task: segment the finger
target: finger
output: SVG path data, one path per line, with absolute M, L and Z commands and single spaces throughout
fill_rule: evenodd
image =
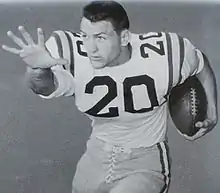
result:
M 24 43 L 21 39 L 14 35 L 15 34 L 11 31 L 8 31 L 7 34 L 16 44 L 22 48 L 26 47 L 26 43 L 25 45 Z
M 208 129 L 206 128 L 202 128 L 198 131 L 202 134 L 206 133 Z
M 190 136 L 183 134 L 185 135 L 183 135 L 186 140 L 193 141 L 194 139 L 195 138 Z
M 208 130 L 205 128 L 200 128 L 199 131 L 194 135 L 197 136 L 201 136 Z
M 30 34 L 27 32 L 23 26 L 19 26 L 18 28 L 21 33 L 28 44 L 31 45 L 35 44 Z
M 44 46 L 45 40 L 43 30 L 40 28 L 37 29 L 38 35 L 38 45 L 43 46 Z
M 16 48 L 12 48 L 5 45 L 2 45 L 2 49 L 4 49 L 6 51 L 16 54 L 20 54 L 21 50 L 20 50 Z
M 203 122 L 199 121 L 195 123 L 195 126 L 198 127 L 202 127 L 203 126 Z
M 54 65 L 67 65 L 68 64 L 68 60 L 64 59 L 56 59 L 56 64 Z
M 184 135 L 185 139 L 190 140 L 188 141 L 193 141 L 202 136 L 199 135 L 193 136 L 190 136 Z
M 207 128 L 208 127 L 212 124 L 212 121 L 208 119 L 206 119 L 203 123 L 203 127 Z
M 207 131 L 207 129 L 206 128 L 202 128 L 200 129 L 199 130 L 196 134 L 192 135 L 194 136 L 189 136 L 185 134 L 182 135 L 186 138 L 185 139 L 192 141 L 197 139 L 203 136 Z
M 55 59 L 53 58 L 48 65 L 47 68 L 50 67 L 60 65 L 64 65 L 68 64 L 68 61 L 64 59 Z
M 206 128 L 202 128 L 193 136 L 195 140 L 196 139 L 202 137 L 207 131 L 207 129 Z
M 207 119 L 202 122 L 200 121 L 195 124 L 196 127 L 201 127 L 199 128 L 203 127 L 207 128 L 208 127 L 212 124 L 212 121 L 208 119 Z

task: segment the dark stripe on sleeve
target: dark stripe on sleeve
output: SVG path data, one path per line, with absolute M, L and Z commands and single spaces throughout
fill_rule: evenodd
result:
M 185 55 L 184 42 L 184 41 L 182 37 L 178 35 L 179 44 L 180 52 L 180 66 L 179 75 L 179 79 L 177 84 L 179 84 L 181 82 L 182 76 L 181 72 L 182 68 Z
M 171 38 L 169 34 L 167 32 L 166 34 L 167 46 L 168 62 L 169 72 L 167 73 L 169 73 L 168 88 L 167 92 L 166 97 L 169 95 L 171 88 L 172 90 L 173 80 L 173 66 L 172 51 L 172 47 Z
M 75 75 L 74 60 L 73 46 L 73 42 L 70 36 L 66 31 L 65 34 L 67 38 L 70 50 L 70 71 L 73 76 Z
M 58 48 L 59 57 L 62 58 L 63 58 L 63 49 L 61 39 L 59 35 L 57 33 L 53 32 L 52 35 L 55 39 L 57 44 Z M 65 68 L 65 66 L 63 65 L 64 70 Z
M 166 191 L 167 186 L 166 182 L 167 176 L 165 174 L 165 166 L 163 154 L 163 151 L 161 147 L 160 143 L 158 143 L 157 146 L 159 150 L 160 154 L 160 160 L 162 168 L 162 173 L 164 177 L 164 186 L 160 192 L 160 193 L 164 193 L 165 189 Z

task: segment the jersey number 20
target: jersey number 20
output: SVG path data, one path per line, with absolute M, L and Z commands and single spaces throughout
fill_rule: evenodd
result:
M 146 75 L 139 75 L 141 76 L 129 77 L 125 78 L 123 82 L 124 102 L 125 111 L 131 113 L 143 113 L 148 111 L 152 111 L 153 107 L 158 106 L 158 102 L 156 94 L 155 85 L 154 80 L 150 77 Z M 116 83 L 111 77 L 107 76 L 96 76 L 87 84 L 85 89 L 85 93 L 89 94 L 93 94 L 93 91 L 96 86 L 101 86 L 105 85 L 108 87 L 108 91 L 106 95 L 95 105 L 92 108 L 85 112 L 86 113 L 94 116 L 101 117 L 115 117 L 119 116 L 118 109 L 118 107 L 109 107 L 108 112 L 106 113 L 99 113 L 102 109 L 108 105 L 111 101 L 117 97 L 117 85 Z M 143 108 L 136 110 L 134 107 L 134 105 L 132 93 L 132 87 L 139 85 L 144 85 L 146 86 L 151 105 L 147 108 Z

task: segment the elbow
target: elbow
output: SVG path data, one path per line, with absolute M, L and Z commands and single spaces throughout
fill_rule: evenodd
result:
M 56 90 L 56 86 L 53 80 L 51 79 L 41 79 L 37 77 L 31 76 L 30 77 L 29 75 L 25 77 L 25 80 L 28 88 L 30 88 L 34 93 L 39 95 L 48 96 Z
M 55 88 L 55 86 L 54 85 L 48 86 L 42 85 L 41 83 L 37 83 L 35 80 L 35 82 L 31 81 L 28 81 L 28 86 L 34 93 L 39 95 L 48 96 L 54 92 Z
M 27 70 L 25 76 L 25 80 L 27 84 L 28 87 L 36 94 L 47 96 L 48 96 L 55 91 L 56 87 L 55 81 L 56 83 L 56 78 L 54 78 L 53 74 L 50 69 L 33 69 L 27 68 Z

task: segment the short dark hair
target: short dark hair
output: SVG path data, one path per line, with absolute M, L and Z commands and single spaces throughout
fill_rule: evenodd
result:
M 104 20 L 109 21 L 111 22 L 116 31 L 120 31 L 124 29 L 129 29 L 129 19 L 127 14 L 125 10 L 122 5 L 114 1 L 93 1 L 84 7 L 83 12 L 83 16 L 92 22 L 96 22 Z

